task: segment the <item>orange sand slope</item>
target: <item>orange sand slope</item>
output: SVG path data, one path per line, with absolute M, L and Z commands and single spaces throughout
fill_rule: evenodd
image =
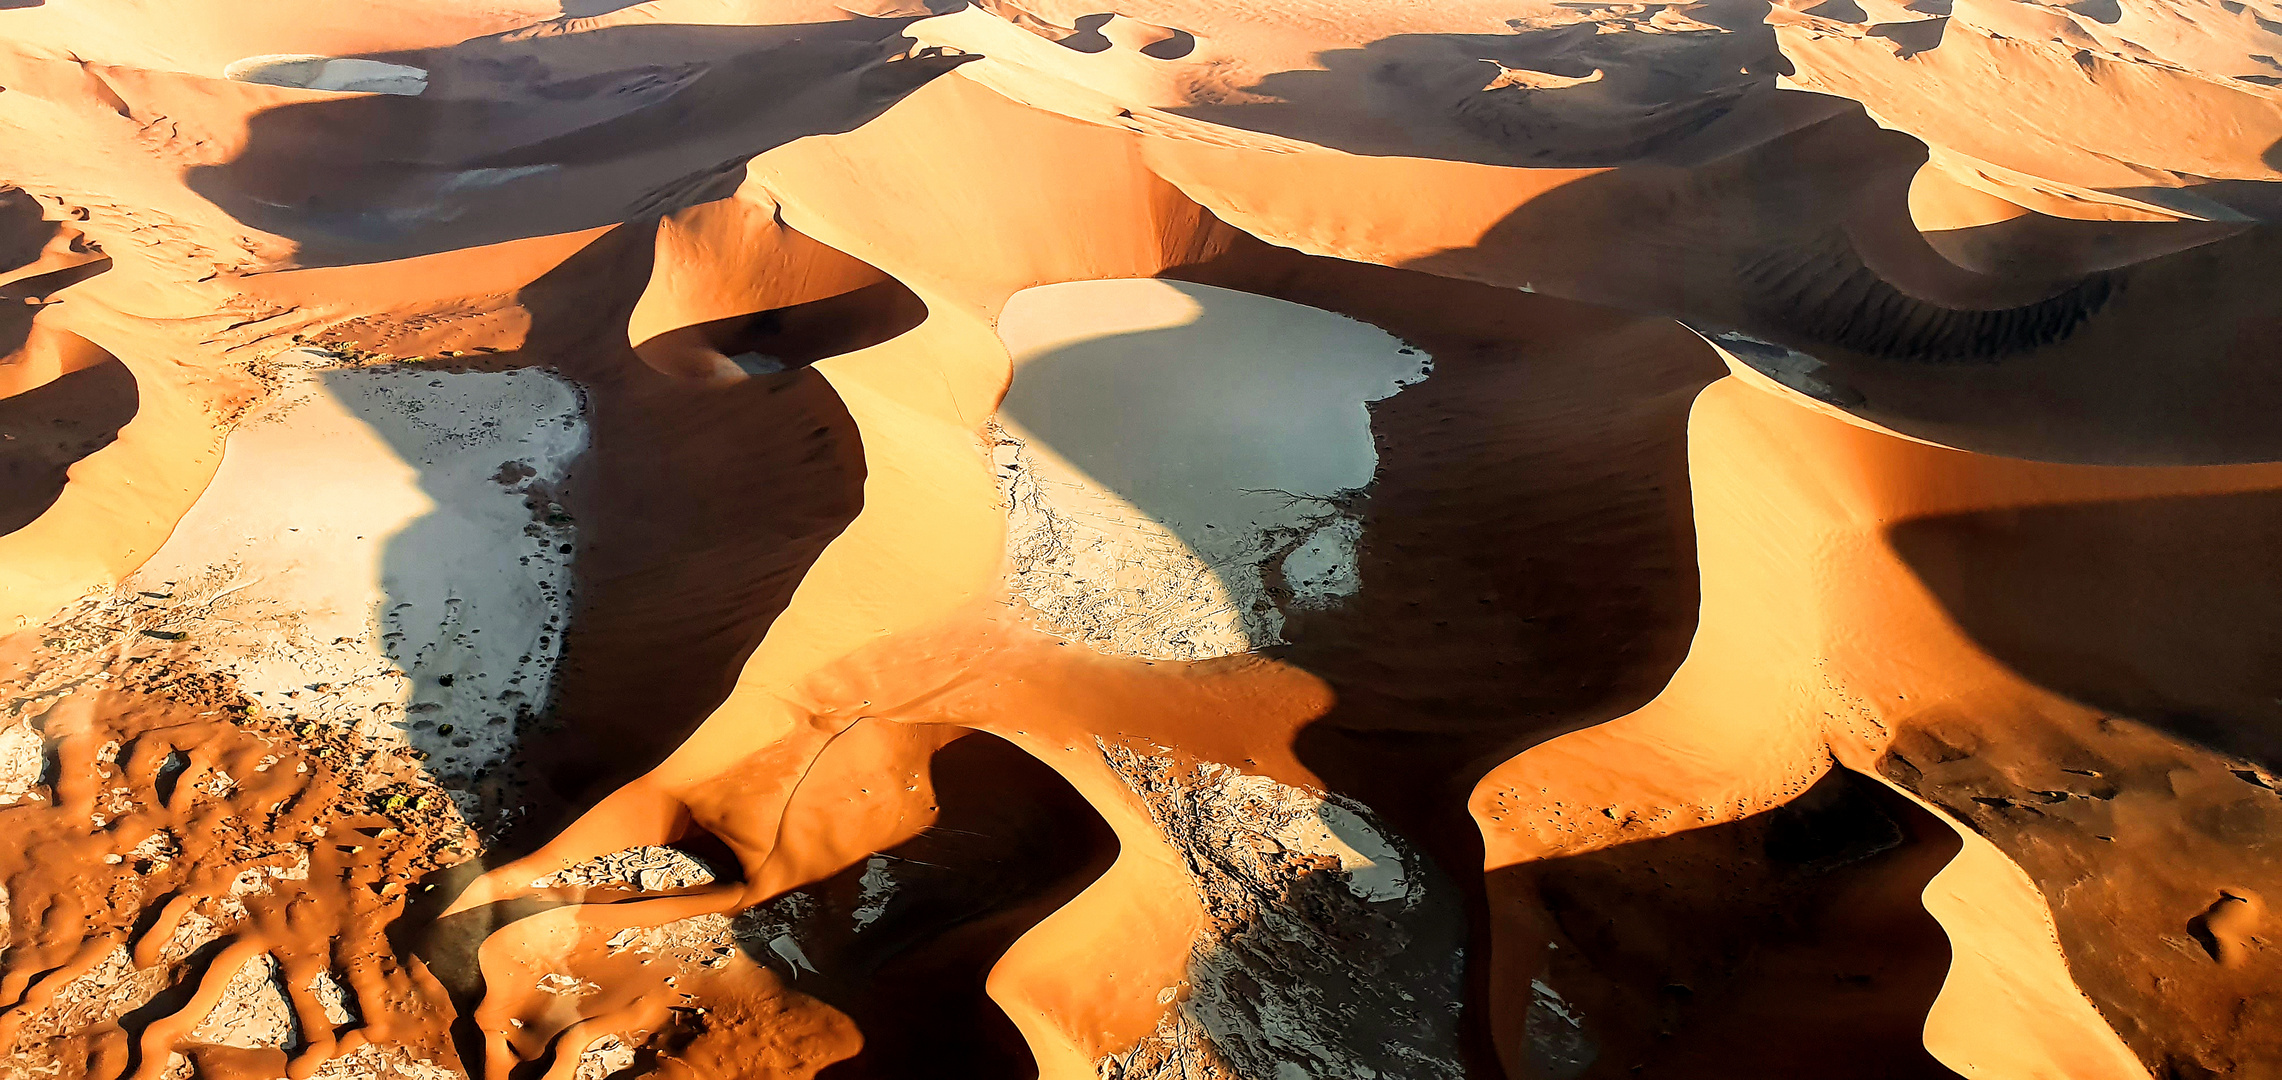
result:
M 997 0 L 0 0 L 0 1079 L 961 1077 L 1105 1080 L 2282 1077 L 2275 836 L 2282 827 L 2282 307 L 2282 8 L 2261 0 L 1135 1 Z

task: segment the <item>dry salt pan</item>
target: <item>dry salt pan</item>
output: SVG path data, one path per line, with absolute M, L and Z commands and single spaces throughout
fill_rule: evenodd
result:
M 1003 310 L 998 329 L 1014 361 L 1014 380 L 998 414 L 992 463 L 1009 510 L 1009 556 L 1014 586 L 1054 632 L 1107 653 L 1159 659 L 1206 659 L 1280 643 L 1287 610 L 1334 606 L 1360 589 L 1359 552 L 1365 529 L 1346 504 L 1373 481 L 1377 460 L 1368 407 L 1427 376 L 1431 359 L 1382 330 L 1332 312 L 1238 291 L 1155 279 L 1119 279 L 1047 285 L 1018 292 Z
M 406 366 L 346 367 L 314 349 L 279 356 L 271 374 L 276 388 L 230 435 L 214 480 L 157 553 L 127 583 L 139 606 L 132 617 L 199 647 L 202 661 L 227 673 L 271 716 L 411 743 L 441 780 L 466 778 L 506 757 L 520 722 L 545 701 L 568 615 L 574 527 L 550 493 L 587 440 L 582 400 L 574 387 L 545 372 L 447 373 Z
M 266 54 L 243 58 L 224 67 L 224 78 L 241 82 L 335 92 L 417 96 L 425 92 L 429 73 L 423 68 L 358 58 L 338 58 L 312 54 Z

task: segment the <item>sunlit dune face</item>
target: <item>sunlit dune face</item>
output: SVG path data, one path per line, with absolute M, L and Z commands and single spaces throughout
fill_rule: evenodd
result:
M 2282 823 L 2282 424 L 2282 9 L 2275 0 L 1806 0 L 1601 4 L 1453 0 L 554 0 L 0 0 L 0 1080 L 963 1080 L 1741 1080 L 1745 1077 L 2268 1078 L 2282 1038 L 2282 876 L 2268 850 Z

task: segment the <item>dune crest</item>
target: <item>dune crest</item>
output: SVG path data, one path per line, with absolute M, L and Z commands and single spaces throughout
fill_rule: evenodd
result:
M 0 2 L 0 1024 L 0 1074 L 98 1080 L 1030 1076 L 1051 1080 L 1953 1076 L 1987 1080 L 2280 1075 L 2271 833 L 2282 824 L 2279 321 L 2282 12 L 2259 0 L 1704 0 L 1690 3 L 729 0 Z

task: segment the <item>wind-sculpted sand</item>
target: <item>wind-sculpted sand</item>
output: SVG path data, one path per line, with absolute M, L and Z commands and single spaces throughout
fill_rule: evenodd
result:
M 1185 1080 L 2282 1077 L 2273 837 L 2282 826 L 2282 355 L 2281 7 L 2212 0 L 1710 0 L 1700 3 L 936 0 L 0 1 L 0 1080 L 737 1077 Z

